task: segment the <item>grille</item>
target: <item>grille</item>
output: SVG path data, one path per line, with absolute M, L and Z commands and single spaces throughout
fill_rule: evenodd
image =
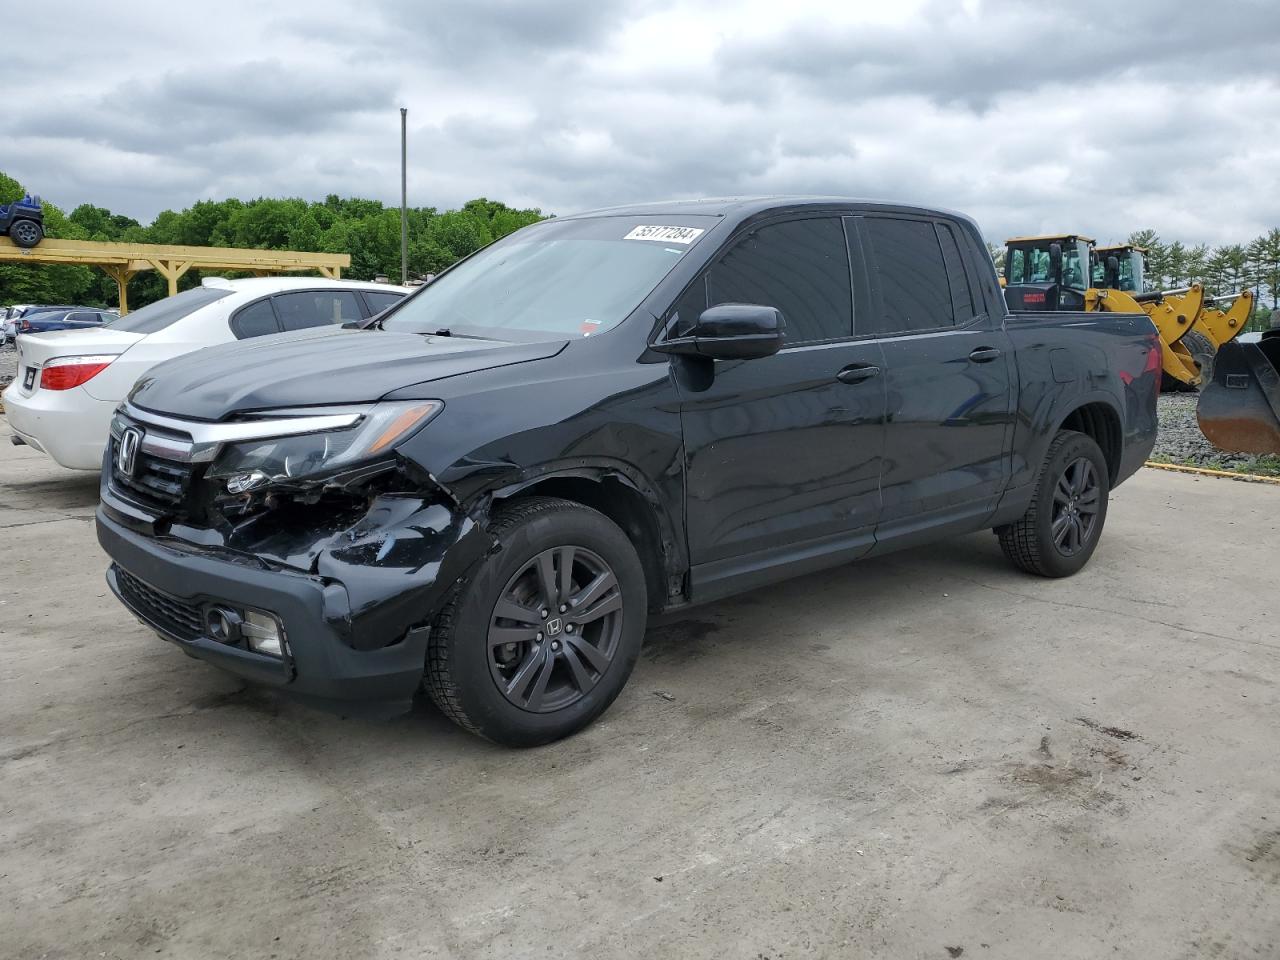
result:
M 181 639 L 192 640 L 202 635 L 204 631 L 204 619 L 199 605 L 176 598 L 155 589 L 116 565 L 116 580 L 123 598 L 135 612 L 156 626 Z
M 151 507 L 170 510 L 178 509 L 185 500 L 190 484 L 192 473 L 190 464 L 158 457 L 139 450 L 136 455 L 133 476 L 126 476 L 120 471 L 116 462 L 118 439 L 113 438 L 111 444 L 111 477 L 113 485 L 131 498 Z

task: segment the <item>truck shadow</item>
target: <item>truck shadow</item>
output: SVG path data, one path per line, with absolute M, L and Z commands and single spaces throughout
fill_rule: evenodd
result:
M 640 659 L 626 689 L 597 725 L 615 720 L 626 725 L 653 708 L 678 701 L 701 712 L 725 709 L 725 661 L 762 665 L 754 683 L 761 696 L 782 695 L 795 676 L 776 677 L 777 688 L 770 691 L 769 663 L 783 663 L 791 673 L 824 672 L 823 661 L 839 657 L 856 664 L 867 654 L 858 645 L 891 641 L 905 605 L 948 604 L 948 590 L 965 589 L 965 583 L 1022 578 L 1005 561 L 993 536 L 980 534 L 785 581 L 738 597 L 690 609 L 685 616 L 663 618 L 647 631 Z M 528 753 L 495 746 L 462 731 L 438 711 L 428 698 L 420 696 L 411 714 L 387 721 L 331 717 L 251 689 L 237 695 L 225 706 L 263 711 L 263 698 L 276 705 L 268 726 L 304 727 L 308 742 L 336 750 L 358 767 L 365 757 L 377 757 L 378 765 L 393 757 L 441 760 Z M 588 731 L 532 753 L 564 751 L 567 758 L 588 751 L 596 735 Z M 948 616 L 941 605 L 937 616 Z

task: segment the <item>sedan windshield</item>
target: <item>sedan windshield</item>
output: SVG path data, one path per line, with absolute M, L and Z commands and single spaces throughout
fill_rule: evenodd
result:
M 452 334 L 525 341 L 557 337 L 587 336 L 602 332 L 621 322 L 717 221 L 713 216 L 658 217 L 596 217 L 577 220 L 552 220 L 529 226 L 491 245 L 449 271 L 405 301 L 381 325 L 388 330 L 423 333 L 447 331 Z

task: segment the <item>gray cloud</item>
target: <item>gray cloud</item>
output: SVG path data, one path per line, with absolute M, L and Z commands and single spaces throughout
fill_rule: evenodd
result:
M 238 0 L 174 7 L 152 0 L 112 6 L 83 2 L 29 8 L 25 29 L 55 39 L 58 67 L 8 99 L 0 168 L 65 207 L 91 201 L 142 219 L 208 197 L 363 195 L 393 203 L 398 194 L 398 105 L 410 107 L 411 202 L 444 208 L 480 194 L 555 211 L 664 197 L 787 192 L 889 197 L 946 205 L 974 214 L 992 238 L 1026 230 L 1074 229 L 1113 239 L 1145 225 L 1188 241 L 1239 241 L 1280 222 L 1279 72 L 1271 46 L 1280 31 L 1280 6 L 1266 0 L 1220 0 L 1211 11 L 1149 0 L 1047 4 L 1013 0 L 903 0 L 897 3 L 747 0 L 563 0 L 534 4 L 516 0 L 370 0 L 356 10 L 336 0 L 270 5 Z M 9 63 L 34 68 L 44 55 L 18 49 Z

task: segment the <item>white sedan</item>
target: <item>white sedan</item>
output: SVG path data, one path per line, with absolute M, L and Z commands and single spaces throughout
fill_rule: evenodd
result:
M 365 320 L 401 300 L 411 289 L 387 284 L 318 279 L 273 277 L 233 280 L 206 278 L 202 285 L 157 302 L 101 327 L 18 336 L 18 370 L 14 381 L 3 393 L 4 411 L 17 441 L 46 453 L 65 468 L 99 470 L 113 412 L 143 373 L 162 361 L 215 344 L 305 328 Z

